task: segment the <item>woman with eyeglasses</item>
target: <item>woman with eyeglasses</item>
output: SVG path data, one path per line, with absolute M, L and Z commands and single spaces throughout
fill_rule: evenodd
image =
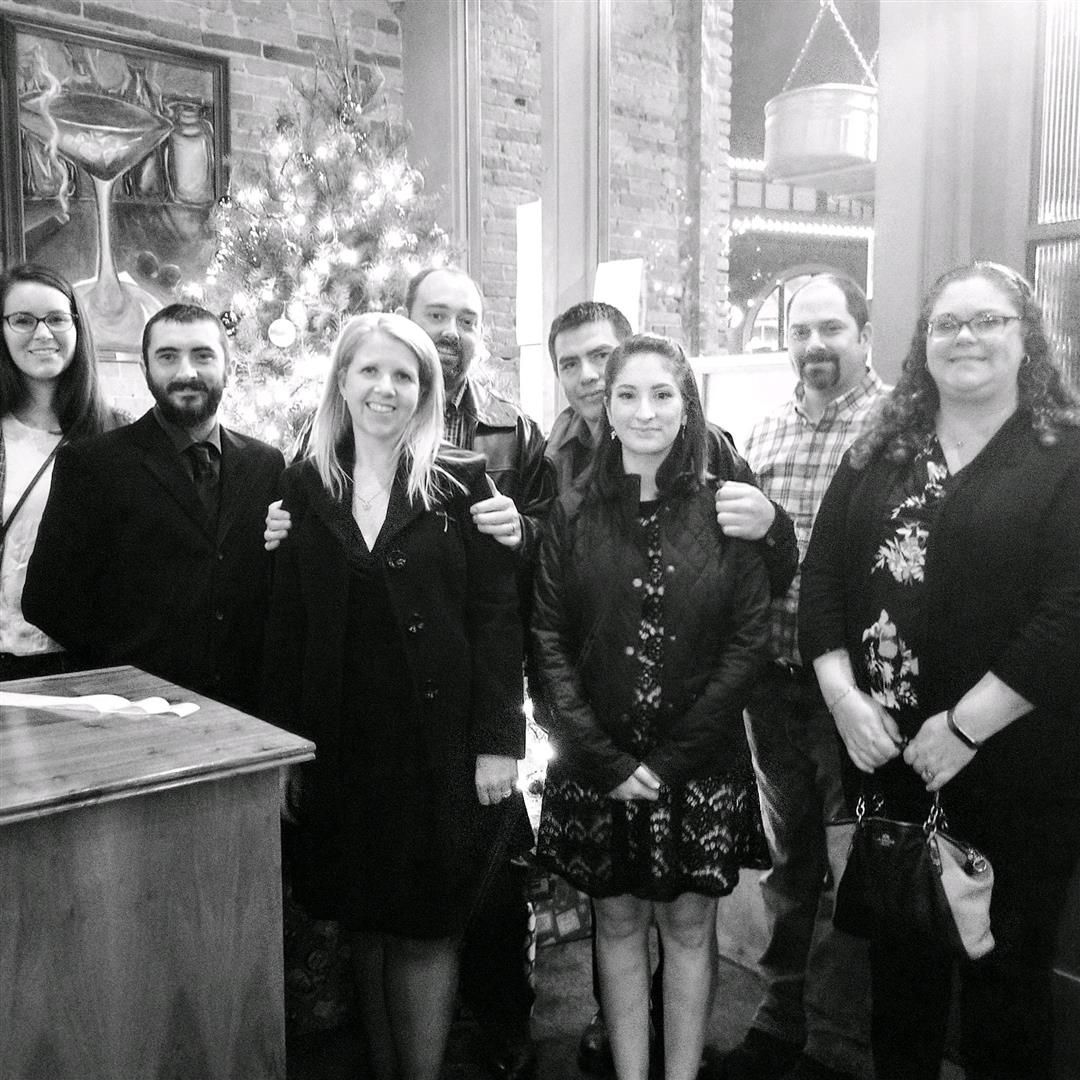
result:
M 988 855 L 995 874 L 990 916 L 996 947 L 984 959 L 959 962 L 962 1054 L 968 1079 L 1046 1080 L 1052 1070 L 1051 968 L 1069 883 L 1080 858 L 1080 402 L 1054 363 L 1042 315 L 1029 283 L 1006 266 L 981 261 L 948 272 L 933 285 L 924 303 L 900 379 L 875 424 L 855 443 L 837 472 L 820 508 L 802 573 L 799 646 L 814 668 L 853 767 L 849 791 L 880 791 L 889 817 L 922 822 L 939 790 L 951 831 Z M 942 951 L 879 926 L 871 928 L 872 1044 L 877 1080 L 936 1080 L 941 1063 L 956 963 Z
M 105 404 L 100 396 L 91 331 L 71 286 L 58 274 L 43 266 L 22 263 L 0 274 L 0 300 L 3 322 L 0 344 L 0 500 L 2 504 L 0 531 L 0 680 L 39 676 L 64 671 L 67 661 L 59 645 L 22 617 L 21 598 L 25 574 L 50 489 L 53 458 L 61 442 L 99 433 L 123 421 Z

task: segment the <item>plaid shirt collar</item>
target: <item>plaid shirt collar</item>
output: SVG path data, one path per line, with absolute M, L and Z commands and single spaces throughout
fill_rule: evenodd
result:
M 801 382 L 782 410 L 756 424 L 747 443 L 746 457 L 767 496 L 781 504 L 793 519 L 801 559 L 805 556 L 817 510 L 844 453 L 862 433 L 887 387 L 871 367 L 858 384 L 827 404 L 820 418 L 812 421 L 803 408 L 803 387 Z M 797 614 L 800 579 L 798 572 L 786 595 L 772 601 L 771 656 L 790 666 L 802 663 L 797 646 Z
M 829 422 L 847 415 L 853 410 L 862 407 L 867 397 L 875 397 L 886 390 L 886 386 L 872 367 L 868 366 L 862 379 L 843 394 L 831 400 L 826 404 L 821 418 L 817 423 Z M 791 408 L 810 423 L 815 423 L 807 415 L 804 408 L 805 387 L 800 380 L 795 389 L 794 395 L 790 402 Z

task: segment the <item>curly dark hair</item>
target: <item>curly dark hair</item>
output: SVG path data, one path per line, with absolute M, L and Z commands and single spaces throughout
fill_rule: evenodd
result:
M 688 494 L 704 482 L 707 462 L 707 426 L 693 370 L 681 346 L 669 337 L 643 333 L 625 338 L 607 358 L 605 370 L 605 398 L 609 402 L 618 374 L 633 356 L 651 352 L 663 357 L 683 398 L 686 413 L 685 424 L 657 472 L 656 485 L 661 494 Z M 603 500 L 617 498 L 622 490 L 623 471 L 621 444 L 612 437 L 612 429 L 605 410 L 592 463 L 583 480 Z
M 853 466 L 860 469 L 882 450 L 899 462 L 910 460 L 934 429 L 940 399 L 937 388 L 928 370 L 926 348 L 927 324 L 936 301 L 950 283 L 981 277 L 1009 295 L 1020 315 L 1026 358 L 1018 372 L 1018 411 L 1029 418 L 1033 431 L 1042 443 L 1052 445 L 1062 427 L 1080 427 L 1080 397 L 1069 387 L 1052 355 L 1043 313 L 1029 281 L 1005 265 L 987 261 L 977 261 L 950 270 L 936 280 L 924 299 L 899 380 L 868 430 L 854 443 L 850 459 Z

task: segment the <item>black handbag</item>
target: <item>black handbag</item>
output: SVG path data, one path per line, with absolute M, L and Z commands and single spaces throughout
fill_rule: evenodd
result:
M 990 904 L 994 874 L 989 860 L 974 847 L 950 835 L 938 793 L 924 823 L 903 822 L 886 817 L 883 797 L 863 794 L 858 800 L 848 861 L 837 889 L 833 920 L 838 929 L 863 937 L 889 938 L 903 942 L 918 941 L 967 959 L 978 959 L 993 950 L 994 942 L 990 926 Z M 850 826 L 853 819 L 833 823 Z

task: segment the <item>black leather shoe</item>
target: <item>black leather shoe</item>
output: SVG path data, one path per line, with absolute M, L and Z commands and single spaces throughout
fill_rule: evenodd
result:
M 801 1047 L 771 1035 L 757 1028 L 750 1028 L 742 1043 L 718 1059 L 708 1063 L 707 1080 L 782 1080 L 801 1058 Z
M 609 1038 L 602 1014 L 597 1012 L 584 1030 L 579 1042 L 577 1063 L 580 1071 L 597 1076 L 610 1076 L 614 1071 L 614 1066 Z
M 494 1080 L 539 1080 L 538 1056 L 535 1044 L 529 1039 L 511 1043 L 505 1046 L 498 1055 L 492 1057 L 489 1062 L 489 1070 Z

